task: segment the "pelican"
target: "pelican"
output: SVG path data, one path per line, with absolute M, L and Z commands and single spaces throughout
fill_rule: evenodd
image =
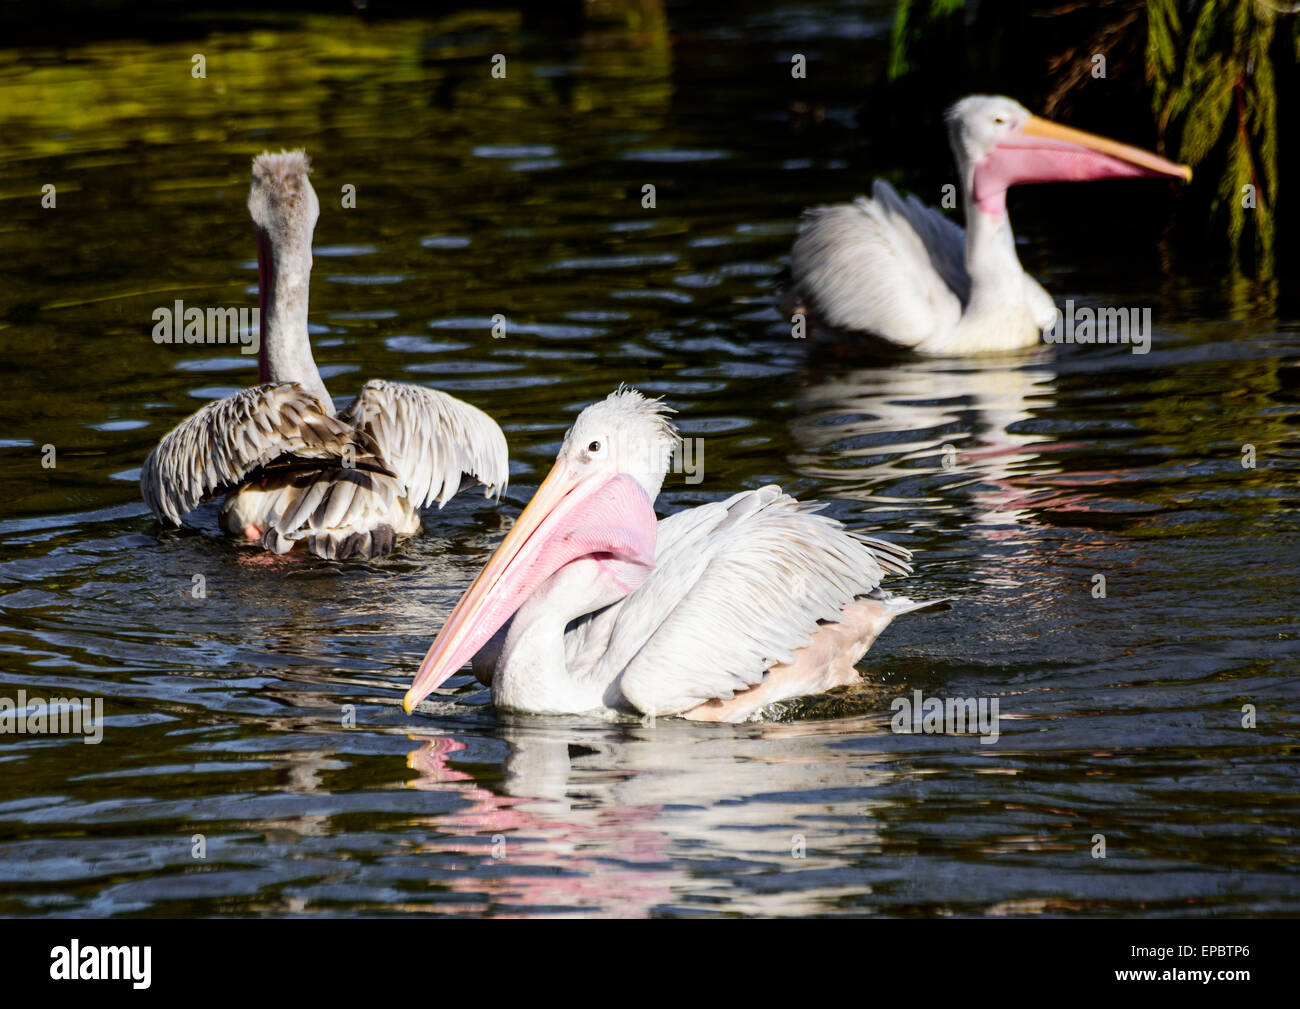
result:
M 1009 97 L 971 96 L 956 102 L 945 115 L 963 194 L 966 230 L 910 195 L 904 200 L 884 179 L 874 181 L 871 198 L 860 197 L 852 203 L 814 208 L 805 213 L 792 253 L 790 290 L 782 307 L 836 330 L 866 333 L 897 348 L 939 356 L 1005 352 L 1034 346 L 1056 319 L 1056 307 L 1047 292 L 1025 272 L 1018 259 L 1005 204 L 1006 189 L 1018 184 L 1131 177 L 1164 177 L 1190 180 L 1191 169 L 1149 152 L 1037 117 Z
M 309 180 L 310 164 L 303 150 L 274 154 L 266 151 L 254 160 L 248 206 L 257 230 L 260 320 L 259 385 L 204 406 L 165 436 L 145 461 L 141 476 L 142 496 L 160 521 L 175 526 L 201 502 L 226 492 L 219 520 L 228 533 L 282 554 L 304 540 L 311 553 L 330 558 L 381 556 L 393 550 L 396 538 L 420 531 L 420 509 L 436 502 L 440 508 L 464 486 L 480 481 L 489 497 L 504 490 L 508 476 L 507 443 L 499 426 L 485 413 L 442 392 L 410 384 L 371 379 L 344 410 L 337 412 L 313 359 L 307 323 L 312 236 L 320 207 Z
M 656 520 L 654 506 L 678 438 L 665 405 L 624 387 L 582 411 L 566 435 L 552 470 L 440 630 L 403 701 L 407 713 L 474 656 L 474 670 L 500 708 L 536 713 L 634 712 L 715 721 L 745 721 L 770 703 L 859 681 L 855 665 L 894 616 L 931 605 L 893 597 L 879 588 L 885 573 L 910 573 L 909 550 L 855 533 L 770 485 Z

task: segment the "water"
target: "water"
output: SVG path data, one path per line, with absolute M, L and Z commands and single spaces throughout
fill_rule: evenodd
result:
M 1029 190 L 1011 205 L 1024 258 L 1059 300 L 1154 307 L 1152 352 L 1070 346 L 1003 361 L 874 363 L 849 349 L 792 340 L 774 299 L 800 208 L 860 193 L 876 172 L 927 194 L 950 170 L 853 128 L 886 49 L 891 7 L 833 4 L 661 14 L 651 4 L 573 26 L 502 10 L 370 24 L 321 16 L 229 16 L 216 33 L 179 21 L 163 41 L 94 41 L 62 51 L 0 50 L 0 199 L 3 464 L 0 470 L 0 695 L 104 697 L 103 743 L 62 736 L 0 737 L 0 913 L 23 915 L 404 914 L 1294 914 L 1300 911 L 1297 793 L 1298 325 L 1235 314 L 1219 285 L 1165 270 L 1159 216 L 1164 184 L 1099 186 L 1102 196 Z M 668 399 L 705 450 L 703 483 L 669 478 L 663 513 L 768 482 L 829 502 L 832 515 L 916 550 L 917 575 L 894 586 L 917 597 L 954 596 L 951 612 L 900 619 L 868 654 L 864 687 L 786 712 L 788 721 L 734 727 L 505 716 L 466 674 L 412 718 L 399 700 L 442 620 L 545 472 L 573 415 L 622 380 Z M 224 542 L 209 504 L 179 532 L 160 531 L 138 498 L 138 466 L 161 434 L 205 401 L 255 381 L 253 361 L 232 348 L 158 347 L 149 338 L 152 310 L 172 303 L 255 305 L 254 245 L 245 207 L 249 158 L 265 147 L 307 146 L 321 199 L 311 310 L 317 361 L 340 398 L 373 376 L 435 384 L 492 412 L 512 443 L 512 485 L 501 505 L 461 494 L 395 557 L 369 564 L 268 557 Z M 999 698 L 1000 738 L 892 733 L 890 702 L 918 690 L 926 696 Z M 796 89 L 787 72 L 792 51 L 807 52 L 815 72 Z M 505 81 L 488 76 L 496 52 L 509 55 Z M 504 341 L 486 328 L 497 312 L 511 320 Z M 208 78 L 189 76 L 193 53 L 206 54 Z M 43 184 L 56 185 L 57 209 L 39 207 Z M 356 210 L 340 208 L 342 186 L 356 186 Z

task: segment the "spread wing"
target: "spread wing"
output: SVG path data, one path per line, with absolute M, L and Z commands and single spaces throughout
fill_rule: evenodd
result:
M 869 332 L 901 346 L 912 347 L 958 324 L 971 287 L 965 267 L 965 234 L 961 228 L 911 195 L 904 201 L 885 180 L 875 180 L 871 200 L 861 196 L 852 203 L 815 208 L 807 211 L 792 253 L 791 271 L 794 290 L 822 322 L 835 328 Z
M 142 497 L 160 520 L 179 526 L 183 516 L 205 500 L 238 486 L 250 473 L 285 456 L 314 460 L 374 458 L 373 445 L 349 424 L 331 415 L 314 395 L 294 381 L 252 387 L 227 398 L 208 403 L 165 436 L 146 459 L 141 476 Z
M 794 650 L 809 643 L 820 621 L 838 621 L 845 604 L 876 589 L 886 572 L 907 573 L 910 553 L 904 548 L 856 535 L 831 518 L 816 514 L 821 504 L 800 504 L 775 485 L 677 514 L 660 522 L 656 570 L 615 611 L 602 664 L 602 673 L 622 673 L 617 683 L 625 699 L 641 711 L 663 715 L 679 713 L 713 698 L 730 698 L 734 692 L 758 683 L 773 664 L 792 661 Z
M 354 402 L 339 416 L 374 438 L 385 462 L 404 484 L 407 498 L 419 508 L 436 502 L 439 507 L 470 482 L 483 483 L 487 496 L 500 495 L 508 482 L 508 451 L 505 436 L 495 421 L 482 411 L 444 393 L 412 384 L 374 380 L 367 382 Z

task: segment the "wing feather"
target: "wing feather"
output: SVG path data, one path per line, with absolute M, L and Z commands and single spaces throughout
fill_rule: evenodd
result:
M 419 508 L 436 502 L 440 507 L 463 487 L 467 479 L 484 484 L 486 496 L 500 495 L 508 482 L 508 451 L 505 436 L 495 421 L 482 411 L 444 393 L 412 384 L 371 380 L 340 417 L 373 437 L 386 463 L 404 484 L 407 498 Z
M 910 553 L 904 548 L 853 534 L 832 518 L 816 514 L 822 505 L 801 504 L 773 485 L 675 515 L 661 522 L 656 569 L 648 579 L 620 605 L 615 615 L 599 674 L 615 676 L 623 697 L 639 710 L 663 715 L 683 712 L 710 699 L 723 698 L 758 683 L 772 665 L 793 660 L 795 650 L 809 643 L 820 621 L 837 621 L 848 602 L 877 589 L 886 572 L 908 573 Z
M 239 485 L 250 473 L 286 455 L 306 459 L 337 459 L 343 457 L 350 444 L 352 457 L 374 457 L 373 443 L 349 424 L 330 415 L 322 402 L 296 382 L 260 385 L 205 405 L 167 434 L 147 457 L 141 475 L 142 497 L 160 520 L 179 526 L 183 516 L 204 501 Z
M 410 531 L 405 524 L 410 512 L 401 505 L 402 489 L 396 476 L 383 470 L 333 465 L 298 474 L 285 485 L 267 489 L 252 524 L 266 527 L 263 544 L 279 553 L 289 550 L 295 542 L 307 539 L 313 552 L 325 557 L 379 556 L 391 549 L 396 535 Z

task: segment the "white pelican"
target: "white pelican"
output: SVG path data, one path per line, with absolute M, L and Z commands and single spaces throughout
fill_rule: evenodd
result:
M 1034 346 L 1056 319 L 1056 307 L 1047 292 L 1024 271 L 1018 259 L 1005 205 L 1006 189 L 1018 184 L 1131 177 L 1167 177 L 1190 180 L 1191 169 L 1146 151 L 1042 119 L 1007 97 L 971 96 L 959 101 L 947 111 L 948 134 L 961 181 L 966 230 L 912 196 L 903 199 L 884 179 L 874 181 L 871 198 L 860 197 L 853 202 L 807 210 L 792 252 L 790 291 L 782 307 L 833 329 L 866 333 L 892 346 L 925 354 L 956 355 L 1002 352 Z
M 893 616 L 929 605 L 891 597 L 878 587 L 886 572 L 910 573 L 908 550 L 857 534 L 770 486 L 683 511 L 657 522 L 653 507 L 678 437 L 662 403 L 622 388 L 582 411 L 563 441 L 556 463 L 512 528 L 440 630 L 402 703 L 408 712 L 478 653 L 474 672 L 491 686 L 494 702 L 502 708 L 541 713 L 578 713 L 612 709 L 720 721 L 741 721 L 773 702 L 858 681 L 855 665 Z M 485 648 L 508 619 L 508 631 Z
M 326 557 L 378 556 L 393 550 L 395 538 L 420 531 L 420 508 L 436 502 L 440 506 L 470 482 L 482 482 L 488 495 L 499 494 L 508 481 L 508 446 L 500 427 L 482 411 L 442 392 L 410 384 L 371 380 L 344 410 L 337 413 L 313 359 L 307 325 L 312 233 L 320 211 L 305 152 L 263 153 L 254 160 L 248 206 L 257 229 L 260 315 L 259 385 L 204 406 L 165 436 L 145 461 L 141 477 L 143 497 L 160 521 L 175 525 L 202 501 L 228 492 L 219 516 L 224 530 L 282 554 L 304 539 L 310 552 Z

